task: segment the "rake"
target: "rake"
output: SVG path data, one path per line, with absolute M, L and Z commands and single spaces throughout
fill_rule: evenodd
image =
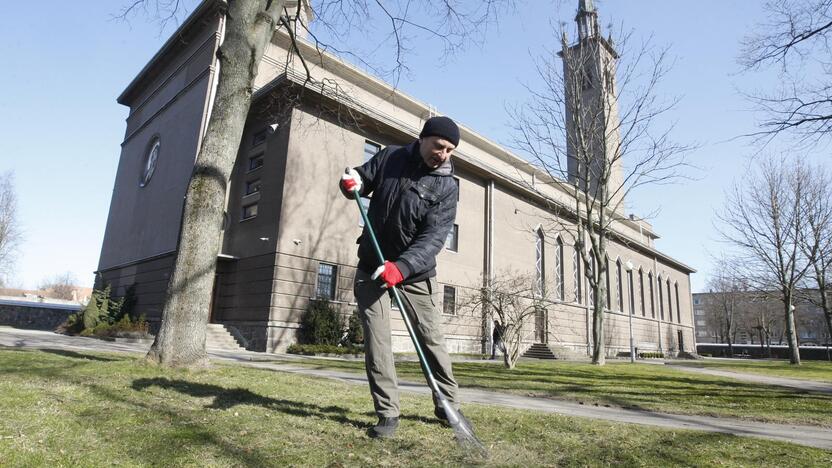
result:
M 457 442 L 464 448 L 476 450 L 483 456 L 487 456 L 487 450 L 476 436 L 468 423 L 450 403 L 441 391 L 425 356 L 411 321 L 403 304 L 401 296 L 404 292 L 395 287 L 390 289 L 390 293 L 397 304 L 409 335 L 413 343 L 426 380 L 436 399 L 442 406 L 449 424 L 453 430 Z M 381 265 L 384 265 L 385 260 L 373 228 L 361 201 L 360 194 L 356 188 L 352 192 L 372 241 L 373 247 Z

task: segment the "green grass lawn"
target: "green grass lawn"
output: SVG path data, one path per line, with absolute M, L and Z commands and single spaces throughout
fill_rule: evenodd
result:
M 463 362 L 454 364 L 454 372 L 460 386 L 596 404 L 649 410 L 678 414 L 690 414 L 737 418 L 782 423 L 808 424 L 832 427 L 832 394 L 801 392 L 786 388 L 741 382 L 732 379 L 693 373 L 660 365 L 611 362 L 604 366 L 562 361 L 521 361 L 513 371 L 502 366 L 483 362 Z M 363 361 L 343 361 L 308 358 L 298 361 L 292 360 L 291 364 L 314 368 L 327 368 L 363 372 Z M 397 367 L 400 378 L 417 381 L 423 378 L 417 362 L 398 362 Z
M 791 365 L 787 360 L 745 360 L 741 359 L 721 360 L 704 359 L 704 360 L 674 362 L 673 365 L 679 365 L 708 368 L 774 376 L 832 383 L 832 362 L 826 361 L 802 361 L 800 366 Z
M 450 431 L 431 418 L 432 404 L 428 396 L 402 395 L 403 421 L 396 439 L 380 441 L 367 438 L 366 430 L 374 420 L 368 390 L 361 386 L 279 372 L 234 366 L 220 366 L 201 372 L 172 371 L 139 363 L 134 355 L 0 349 L 0 466 L 380 466 L 457 466 L 478 463 L 490 466 L 825 466 L 832 464 L 832 452 L 785 443 L 700 432 L 667 430 L 475 405 L 466 406 L 466 411 L 492 455 L 486 461 L 469 458 L 454 442 Z

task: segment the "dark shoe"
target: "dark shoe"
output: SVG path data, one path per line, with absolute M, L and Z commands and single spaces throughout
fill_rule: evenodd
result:
M 386 417 L 379 417 L 379 422 L 368 431 L 368 435 L 372 438 L 388 438 L 393 437 L 397 428 L 399 425 L 399 417 L 394 417 L 390 418 Z
M 440 407 L 434 409 L 434 415 L 445 424 L 449 426 L 449 423 L 444 409 Z M 458 410 L 457 413 L 462 421 L 468 428 L 473 429 L 473 427 L 468 419 L 464 415 L 461 410 Z

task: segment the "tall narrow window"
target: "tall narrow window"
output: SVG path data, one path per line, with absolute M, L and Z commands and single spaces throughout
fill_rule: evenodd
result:
M 564 276 L 563 253 L 564 255 L 563 247 L 563 243 L 560 237 L 558 237 L 555 248 L 555 259 L 554 263 L 555 281 L 555 299 L 563 301 L 565 297 L 564 290 Z
M 580 246 L 576 244 L 573 251 L 573 266 L 574 294 L 574 302 L 578 303 L 582 303 L 582 288 L 583 278 L 581 272 L 581 255 L 579 250 Z
M 669 277 L 666 281 L 667 289 L 668 315 L 669 313 L 668 320 L 668 321 L 672 322 L 673 320 L 672 294 L 670 281 Z
M 605 273 L 606 293 L 606 309 L 611 311 L 612 307 L 611 295 L 610 268 L 610 263 L 609 258 L 605 258 L 605 263 L 606 269 Z
M 617 310 L 622 312 L 624 311 L 623 296 L 623 292 L 622 281 L 623 283 L 622 274 L 622 266 L 620 260 L 616 260 L 616 290 Z
M 535 264 L 535 281 L 534 290 L 537 297 L 543 297 L 545 284 L 544 267 L 544 258 L 545 246 L 544 248 L 545 241 L 542 229 L 538 229 L 536 235 Z
M 589 258 L 589 273 L 588 271 L 590 277 L 595 278 L 596 272 L 598 267 L 596 263 L 595 255 L 593 251 L 590 251 Z M 588 303 L 590 307 L 594 307 L 595 303 L 594 290 L 587 290 Z
M 682 323 L 680 304 L 679 296 L 678 283 L 675 283 L 674 285 L 676 301 L 676 307 L 678 323 Z
M 657 279 L 658 301 L 659 305 L 660 319 L 665 321 L 664 310 L 664 303 L 662 287 L 663 288 L 661 275 L 659 275 Z
M 319 299 L 334 300 L 335 296 L 337 279 L 337 267 L 334 265 L 321 262 L 318 268 L 317 282 L 315 292 L 315 297 Z
M 456 252 L 458 251 L 458 244 L 459 226 L 455 223 L 446 238 L 445 247 L 448 250 Z
M 652 272 L 649 272 L 648 275 L 649 292 L 650 298 L 650 306 L 651 316 L 654 320 L 656 318 L 655 303 L 655 298 L 653 278 Z
M 365 163 L 370 160 L 373 156 L 379 152 L 381 148 L 380 145 L 366 139 L 364 146 L 363 155 L 363 162 Z M 369 209 L 370 197 L 361 197 L 360 201 L 363 206 L 365 211 Z M 358 216 L 359 220 L 359 226 L 362 227 L 364 226 L 364 222 L 363 217 L 359 214 Z
M 456 288 L 452 286 L 445 285 L 443 291 L 443 313 L 449 315 L 455 315 L 456 293 Z
M 629 311 L 630 315 L 635 315 L 635 308 L 634 281 L 633 274 L 632 270 L 627 270 L 627 280 L 628 288 L 627 293 L 629 300 L 628 305 L 629 303 Z
M 642 317 L 646 316 L 646 309 L 645 300 L 644 279 L 643 272 L 640 267 L 638 274 L 639 278 L 639 287 L 640 307 Z

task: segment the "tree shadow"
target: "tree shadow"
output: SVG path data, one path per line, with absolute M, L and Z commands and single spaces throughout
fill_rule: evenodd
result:
M 90 354 L 60 349 L 40 349 L 40 351 L 51 354 L 54 354 L 62 356 L 76 359 L 80 359 L 104 362 L 109 362 L 120 361 L 124 359 L 103 357 Z
M 370 427 L 366 422 L 351 419 L 346 416 L 348 410 L 338 406 L 319 406 L 314 404 L 262 396 L 244 388 L 234 388 L 230 389 L 215 385 L 190 382 L 157 377 L 133 380 L 132 388 L 137 391 L 141 391 L 151 387 L 156 387 L 181 393 L 195 397 L 214 397 L 214 401 L 205 408 L 225 410 L 238 405 L 254 405 L 296 416 L 322 418 L 357 427 Z

